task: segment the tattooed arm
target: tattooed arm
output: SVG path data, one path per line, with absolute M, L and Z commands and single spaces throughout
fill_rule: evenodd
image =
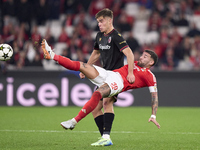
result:
M 158 106 L 158 96 L 157 92 L 152 92 L 151 95 L 152 99 L 151 103 L 152 107 L 152 115 L 155 115 L 156 117 L 156 114 Z
M 151 92 L 152 102 L 151 100 L 152 108 L 152 114 L 150 118 L 149 117 L 149 122 L 153 122 L 159 129 L 160 127 L 160 126 L 158 122 L 156 120 L 156 116 L 158 105 L 158 96 L 157 92 Z

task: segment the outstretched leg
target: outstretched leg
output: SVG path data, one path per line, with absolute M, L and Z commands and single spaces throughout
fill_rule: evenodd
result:
M 99 74 L 97 70 L 91 65 L 81 62 L 77 61 L 73 61 L 68 58 L 58 55 L 57 55 L 53 52 L 51 48 L 48 44 L 44 38 L 41 44 L 42 46 L 41 45 L 44 54 L 44 58 L 47 59 L 51 59 L 56 61 L 61 65 L 66 68 L 70 70 L 79 71 L 81 71 L 88 79 L 92 79 L 96 78 Z

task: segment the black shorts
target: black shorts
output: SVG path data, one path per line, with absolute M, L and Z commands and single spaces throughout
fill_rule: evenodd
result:
M 117 94 L 112 97 L 115 99 L 114 102 L 118 102 L 117 101 L 118 94 Z M 97 85 L 95 90 L 97 90 L 99 87 Z M 102 97 L 101 102 L 103 99 Z

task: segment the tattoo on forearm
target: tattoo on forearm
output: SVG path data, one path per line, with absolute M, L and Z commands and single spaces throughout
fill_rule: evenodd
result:
M 83 67 L 86 68 L 87 68 L 86 65 L 86 63 L 83 63 Z
M 158 100 L 157 93 L 152 93 L 152 102 L 151 100 L 152 108 L 152 113 L 156 115 L 156 114 L 158 107 Z

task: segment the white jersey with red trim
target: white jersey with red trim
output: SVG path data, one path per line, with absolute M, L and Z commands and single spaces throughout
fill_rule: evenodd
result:
M 149 68 L 143 68 L 137 65 L 137 61 L 135 61 L 134 64 L 134 71 L 133 71 L 135 78 L 135 82 L 133 84 L 129 83 L 127 79 L 126 78 L 128 74 L 128 65 L 126 65 L 118 69 L 112 70 L 115 72 L 119 72 L 123 79 L 124 88 L 123 88 L 122 92 L 131 89 L 135 89 L 145 87 L 149 87 L 150 92 L 157 92 L 157 84 L 156 79 L 154 75 L 150 70 Z

